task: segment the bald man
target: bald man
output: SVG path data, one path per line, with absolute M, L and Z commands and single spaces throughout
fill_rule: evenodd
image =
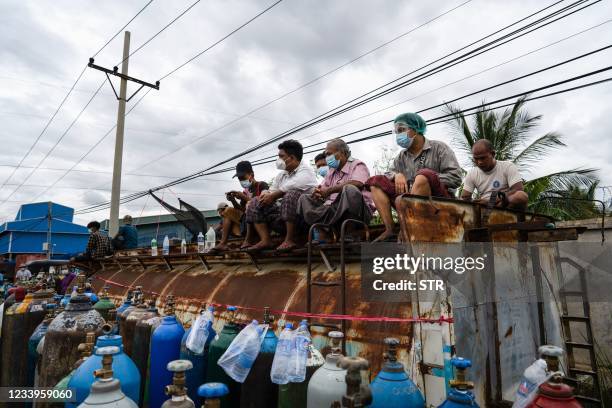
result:
M 498 192 L 495 203 L 496 207 L 505 207 L 523 210 L 527 208 L 528 196 L 523 189 L 523 184 L 522 179 L 515 164 L 510 161 L 495 160 L 495 151 L 490 141 L 486 139 L 481 139 L 474 143 L 472 149 L 473 161 L 476 167 L 469 170 L 465 179 L 461 199 L 468 201 L 472 201 L 474 191 L 478 192 L 478 198 L 474 201 L 488 205 L 493 192 Z

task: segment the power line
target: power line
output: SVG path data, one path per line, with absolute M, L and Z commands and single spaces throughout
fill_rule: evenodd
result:
M 455 62 L 473 53 L 484 49 L 488 46 L 492 45 L 499 41 L 532 27 L 572 8 L 584 3 L 587 0 L 579 0 L 563 8 L 543 17 L 516 30 L 460 56 L 425 73 L 417 76 L 417 79 L 425 74 L 433 75 L 441 70 L 431 73 L 437 69 L 443 68 L 445 64 Z M 212 169 L 233 160 L 243 156 L 249 153 L 283 138 L 298 131 L 313 125 L 315 123 L 305 126 L 301 125 L 298 129 L 294 128 L 289 131 L 285 132 L 240 153 L 207 168 L 197 173 L 195 173 L 182 179 L 178 179 L 177 182 L 185 181 L 199 176 Z M 411 72 L 413 73 L 431 65 L 447 57 L 455 54 L 496 34 L 552 7 L 561 2 L 557 2 L 540 10 L 484 37 L 426 65 Z M 529 33 L 568 16 L 583 9 L 583 7 L 543 25 L 527 32 Z M 391 81 L 387 85 L 412 74 L 408 73 L 395 80 Z M 363 95 L 367 95 L 386 86 L 384 85 Z M 341 107 L 345 106 L 351 102 L 361 97 L 359 97 L 339 106 Z M 322 115 L 304 123 L 307 124 L 321 117 Z M 599 0 L 586 6 L 588 7 L 600 1 Z M 163 188 L 169 184 L 173 186 L 172 182 L 160 187 Z M 329 113 L 338 108 L 333 108 Z M 506 43 L 514 39 L 510 39 Z M 320 122 L 320 119 L 316 122 Z
M 28 149 L 25 155 L 19 161 L 18 165 L 4 182 L 0 186 L 0 190 L 11 179 L 17 170 L 29 155 L 53 121 L 64 104 L 73 91 L 75 87 L 80 80 L 87 69 L 87 65 L 85 65 L 75 81 L 54 112 L 45 125 L 43 129 L 36 138 L 33 144 Z M 104 50 L 117 35 L 150 5 L 153 0 L 150 0 L 138 13 L 129 20 L 127 24 L 122 27 L 119 31 L 97 51 L 95 55 L 99 54 L 103 50 Z
M 149 165 L 173 154 L 181 150 L 185 147 L 197 142 L 217 132 L 230 126 L 260 110 L 290 95 L 303 89 L 353 63 L 396 41 L 417 30 L 435 21 L 465 5 L 473 0 L 468 0 L 458 5 L 407 31 L 402 33 L 388 41 L 375 47 L 328 71 L 266 102 L 254 108 L 232 120 L 218 127 L 170 152 L 164 154 L 132 170 L 132 171 L 141 169 Z
M 610 70 L 612 70 L 612 65 L 601 69 L 547 85 L 516 94 L 490 102 L 490 105 L 523 96 L 564 84 L 569 82 L 578 80 Z M 200 176 L 216 174 L 226 171 L 230 171 L 232 168 L 220 169 L 222 170 L 196 173 L 179 180 L 174 181 L 147 191 L 127 196 L 122 199 L 122 203 L 124 203 L 143 197 L 150 191 L 155 191 L 173 186 Z M 536 97 L 532 97 L 526 100 L 535 100 L 576 90 L 610 81 L 612 78 L 608 78 L 603 80 L 590 83 Z M 102 204 L 78 210 L 84 213 L 98 211 L 109 204 L 103 202 Z M 432 118 L 428 120 L 428 124 L 435 124 L 444 122 L 444 119 L 453 120 L 448 118 L 452 115 L 446 115 L 438 117 Z M 475 109 L 481 108 L 485 105 L 481 104 L 477 106 L 462 110 L 461 112 L 468 112 Z M 392 134 L 389 130 L 388 132 L 377 133 L 376 137 Z M 513 103 L 492 108 L 487 109 L 499 109 L 499 108 L 513 105 Z M 362 140 L 367 140 L 373 137 L 369 137 Z

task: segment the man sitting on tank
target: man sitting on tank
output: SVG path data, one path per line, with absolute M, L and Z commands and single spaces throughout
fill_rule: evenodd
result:
M 220 243 L 215 246 L 214 250 L 219 251 L 228 250 L 227 242 L 231 233 L 236 236 L 244 236 L 244 241 L 241 246 L 241 249 L 245 249 L 254 244 L 255 233 L 253 224 L 246 221 L 246 211 L 253 198 L 260 196 L 262 192 L 269 189 L 268 183 L 256 180 L 254 171 L 249 161 L 242 161 L 236 164 L 235 175 L 231 178 L 237 177 L 243 191 L 231 191 L 226 193 L 226 198 L 231 202 L 232 208 L 225 204 L 222 209 L 220 203 L 217 209 L 222 219 L 222 237 Z
M 269 190 L 263 191 L 259 197 L 253 198 L 247 209 L 246 221 L 252 223 L 261 241 L 247 249 L 253 251 L 273 248 L 270 232 L 271 229 L 284 234 L 284 240 L 276 249 L 281 250 L 289 250 L 296 247 L 296 231 L 300 226 L 297 211 L 298 201 L 301 195 L 311 193 L 317 184 L 315 173 L 308 163 L 303 160 L 303 147 L 297 140 L 287 140 L 278 145 L 278 157 L 276 161 L 276 166 L 279 171 Z
M 87 226 L 90 233 L 89 239 L 84 253 L 72 258 L 71 261 L 85 261 L 106 256 L 112 254 L 110 239 L 106 234 L 101 233 L 100 228 L 100 223 L 96 221 L 92 221 Z
M 352 157 L 349 147 L 346 142 L 341 139 L 334 139 L 327 143 L 325 152 L 326 162 L 329 169 L 322 183 L 309 195 L 301 195 L 298 205 L 298 212 L 309 225 L 321 223 L 337 227 L 343 221 L 347 219 L 356 219 L 368 224 L 375 208 L 370 192 L 364 189 L 364 185 L 370 177 L 369 169 L 365 163 Z M 325 231 L 320 231 L 321 235 Z
M 405 113 L 396 117 L 394 121 L 394 131 L 396 143 L 402 148 L 387 174 L 370 177 L 365 186 L 371 190 L 373 200 L 385 226 L 385 231 L 374 241 L 388 241 L 396 239 L 391 209 L 395 204 L 395 199 L 405 193 L 423 196 L 452 197 L 456 188 L 460 185 L 462 172 L 454 152 L 448 145 L 440 141 L 425 138 L 426 123 L 421 116 L 415 113 Z
M 473 144 L 472 151 L 473 161 L 476 166 L 469 170 L 464 180 L 461 198 L 467 201 L 473 201 L 491 206 L 512 208 L 523 210 L 527 207 L 528 195 L 523 189 L 523 181 L 515 164 L 509 161 L 496 160 L 494 147 L 488 139 L 480 139 Z

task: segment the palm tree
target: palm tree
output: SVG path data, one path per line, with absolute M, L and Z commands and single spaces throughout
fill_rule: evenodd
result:
M 478 139 L 488 139 L 494 146 L 497 160 L 508 160 L 514 162 L 522 174 L 526 174 L 552 150 L 566 146 L 558 132 L 548 132 L 534 140 L 530 133 L 539 125 L 542 115 L 531 116 L 524 107 L 527 95 L 518 99 L 514 105 L 500 113 L 492 110 L 484 103 L 474 116 L 471 126 L 459 107 L 448 105 L 446 111 L 454 116 L 451 125 L 454 132 L 453 145 L 464 151 L 471 160 L 471 148 Z M 598 213 L 594 204 L 579 204 L 571 198 L 593 199 L 598 180 L 595 168 L 575 168 L 531 179 L 524 182 L 525 191 L 529 194 L 529 209 L 561 219 L 572 219 L 592 217 Z M 566 199 L 553 199 L 553 197 Z

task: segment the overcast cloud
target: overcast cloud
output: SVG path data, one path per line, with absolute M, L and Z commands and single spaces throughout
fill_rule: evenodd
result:
M 126 119 L 122 190 L 124 194 L 147 189 L 206 167 L 307 120 L 525 16 L 548 4 L 541 1 L 495 1 L 473 0 L 433 22 L 314 83 L 228 126 L 223 126 L 255 108 L 331 70 L 458 5 L 465 0 L 436 1 L 364 0 L 299 1 L 285 0 L 274 9 L 162 82 L 160 91 L 152 90 Z M 147 2 L 143 1 L 37 1 L 5 0 L 0 3 L 0 151 L 0 184 L 6 180 L 39 134 L 90 57 Z M 612 10 L 605 0 L 581 12 L 478 57 L 293 136 L 309 144 L 390 119 L 404 111 L 415 111 L 610 44 Z M 79 160 L 115 124 L 117 103 L 108 83 L 36 172 L 30 174 L 61 136 L 104 79 L 104 73 L 88 68 L 71 96 L 23 164 L 0 191 L 0 210 L 0 221 L 13 218 L 21 203 L 51 200 L 77 209 L 109 200 L 114 143 L 114 131 L 52 189 L 39 195 Z M 533 138 L 553 130 L 562 133 L 568 146 L 543 159 L 525 178 L 576 167 L 597 167 L 603 186 L 612 185 L 612 119 L 607 111 L 612 102 L 612 83 L 528 103 L 529 112 L 543 115 L 542 126 L 534 132 Z M 203 1 L 130 59 L 129 74 L 152 83 L 268 6 L 273 1 Z M 611 50 L 562 67 L 461 101 L 458 105 L 467 107 L 608 66 Z M 228 190 L 240 188 L 229 172 L 185 183 L 163 192 L 164 197 L 176 203 L 176 195 L 202 209 L 214 208 Z M 194 1 L 154 1 L 130 26 L 132 51 Z M 352 145 L 353 155 L 372 166 L 386 144 L 392 146 L 390 137 Z M 111 67 L 121 60 L 123 34 L 119 36 L 95 58 L 98 65 Z M 159 214 L 162 209 L 151 200 L 141 199 L 122 206 L 120 214 Z M 467 79 L 461 79 L 599 24 L 585 33 Z M 452 132 L 446 124 L 429 127 L 427 137 L 451 143 Z M 270 180 L 276 172 L 272 164 L 255 168 L 258 179 Z M 244 157 L 257 158 L 276 153 L 276 144 Z M 108 218 L 107 211 L 77 217 L 78 222 Z M 442 114 L 439 109 L 422 114 L 426 119 Z M 585 83 L 611 76 L 607 73 L 581 81 Z M 154 160 L 183 146 L 178 152 Z M 128 109 L 139 99 L 139 94 L 128 105 Z M 468 158 L 457 152 L 463 164 Z M 22 187 L 13 192 L 29 176 Z

